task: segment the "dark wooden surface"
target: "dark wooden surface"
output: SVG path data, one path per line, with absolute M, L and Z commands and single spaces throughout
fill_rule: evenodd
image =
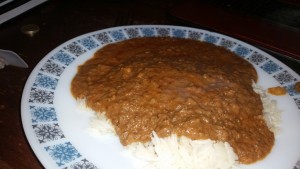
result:
M 79 35 L 105 28 L 124 25 L 153 24 L 180 24 L 168 18 L 167 11 L 179 2 L 179 0 L 147 1 L 138 0 L 136 1 L 103 1 L 99 0 L 81 1 L 80 0 L 66 1 L 52 0 L 0 26 L 0 48 L 15 51 L 28 63 L 29 67 L 25 69 L 8 66 L 0 70 L 0 166 L 1 169 L 39 169 L 43 168 L 32 151 L 27 141 L 22 127 L 20 106 L 22 91 L 26 80 L 37 63 L 48 53 L 53 49 L 66 41 Z M 40 27 L 40 31 L 32 37 L 27 36 L 21 32 L 21 28 L 28 24 L 35 24 Z M 282 57 L 277 57 L 283 62 L 299 73 L 299 63 L 295 61 Z
M 253 2 L 249 1 L 229 0 L 225 1 L 213 0 L 209 1 L 203 0 L 191 0 L 189 1 L 185 1 L 177 5 L 173 8 L 169 10 L 170 15 L 179 21 L 198 27 L 201 27 L 233 37 L 249 43 L 260 48 L 287 56 L 296 60 L 300 61 L 300 22 L 291 22 L 296 20 L 292 11 L 299 11 L 300 8 L 295 8 L 285 3 L 274 3 L 277 1 L 269 0 L 264 2 L 252 0 Z M 202 13 L 210 13 L 209 16 L 205 15 L 199 15 L 199 10 Z M 289 15 L 283 13 L 282 11 L 291 11 Z M 257 4 L 261 2 L 261 6 Z M 281 19 L 283 18 L 290 18 L 288 19 Z

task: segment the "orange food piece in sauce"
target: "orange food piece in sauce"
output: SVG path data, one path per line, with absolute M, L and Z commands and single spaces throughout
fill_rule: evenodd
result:
M 276 87 L 274 87 L 268 88 L 267 92 L 273 95 L 280 96 L 285 95 L 287 92 L 285 88 L 278 86 Z
M 296 92 L 300 92 L 300 82 L 296 82 L 294 86 L 294 88 Z

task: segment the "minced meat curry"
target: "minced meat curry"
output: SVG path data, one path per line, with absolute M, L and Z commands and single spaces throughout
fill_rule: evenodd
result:
M 166 137 L 175 134 L 193 139 L 209 139 L 228 142 L 233 148 L 241 163 L 248 164 L 264 158 L 271 150 L 274 143 L 274 135 L 268 128 L 264 120 L 262 112 L 263 108 L 260 96 L 253 91 L 252 83 L 257 80 L 257 73 L 251 64 L 228 50 L 208 43 L 186 39 L 149 37 L 132 39 L 107 45 L 95 53 L 94 57 L 89 60 L 78 68 L 78 72 L 72 81 L 71 88 L 72 93 L 76 99 L 86 99 L 87 106 L 97 112 L 105 112 L 107 117 L 112 123 L 123 145 L 128 145 L 134 142 L 148 142 L 151 138 L 151 132 L 155 131 L 159 137 Z

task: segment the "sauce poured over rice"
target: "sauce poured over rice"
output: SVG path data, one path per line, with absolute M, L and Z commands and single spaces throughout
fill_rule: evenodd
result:
M 257 80 L 257 73 L 251 64 L 228 50 L 206 43 L 194 40 L 170 38 L 136 38 L 108 45 L 96 52 L 94 57 L 79 67 L 78 72 L 71 83 L 71 91 L 76 99 L 85 99 L 87 107 L 99 113 L 105 112 L 105 116 L 109 119 L 119 137 L 122 144 L 126 146 L 135 143 L 146 143 L 151 141 L 152 133 L 156 133 L 158 137 L 165 138 L 173 135 L 186 137 L 192 140 L 203 140 L 207 139 L 229 143 L 238 157 L 239 162 L 246 164 L 252 163 L 262 159 L 270 152 L 274 143 L 274 133 L 270 131 L 263 116 L 263 106 L 259 95 L 253 91 L 252 83 Z

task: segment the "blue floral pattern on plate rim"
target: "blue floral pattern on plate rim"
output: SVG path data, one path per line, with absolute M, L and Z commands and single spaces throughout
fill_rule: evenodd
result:
M 46 155 L 55 164 L 57 168 L 69 169 L 74 168 L 83 168 L 96 169 L 101 167 L 95 165 L 80 153 L 64 133 L 60 126 L 60 121 L 57 116 L 59 113 L 53 103 L 55 96 L 56 88 L 61 76 L 64 72 L 77 58 L 82 57 L 89 51 L 98 49 L 107 44 L 138 37 L 153 37 L 160 36 L 164 37 L 168 36 L 182 38 L 188 38 L 206 42 L 221 46 L 233 52 L 242 57 L 254 65 L 258 69 L 274 79 L 281 86 L 287 89 L 290 96 L 300 111 L 300 93 L 296 92 L 292 86 L 300 79 L 299 75 L 280 62 L 264 52 L 250 45 L 233 38 L 216 33 L 204 30 L 186 27 L 162 25 L 137 25 L 135 26 L 126 26 L 110 28 L 89 33 L 83 35 L 70 40 L 59 46 L 43 58 L 35 68 L 28 79 L 23 92 L 21 110 L 23 126 L 28 140 L 31 146 L 44 166 L 47 168 L 47 162 L 40 159 L 40 154 Z M 294 169 L 300 169 L 300 159 L 293 165 Z

